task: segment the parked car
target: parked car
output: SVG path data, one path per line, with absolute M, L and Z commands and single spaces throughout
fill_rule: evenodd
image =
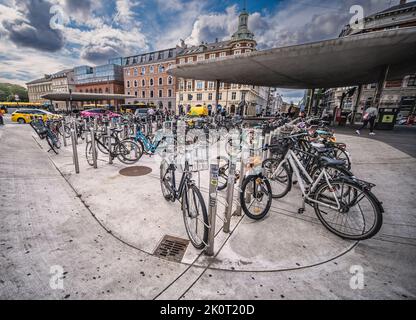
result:
M 120 114 L 109 111 L 111 110 L 96 108 L 98 109 L 93 109 L 85 110 L 80 112 L 80 116 L 86 118 L 91 117 L 96 118 L 100 118 L 105 116 L 111 118 L 117 118 L 121 116 Z
M 138 119 L 146 118 L 147 117 L 149 108 L 139 108 L 135 110 L 134 116 L 137 120 Z
M 20 109 L 22 110 L 17 110 L 11 114 L 11 121 L 13 122 L 17 122 L 21 124 L 29 123 L 35 118 L 42 117 L 43 121 L 52 120 L 57 120 L 62 119 L 62 116 L 50 112 L 45 110 L 35 109 Z

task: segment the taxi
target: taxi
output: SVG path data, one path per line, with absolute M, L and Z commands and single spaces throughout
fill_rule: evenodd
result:
M 24 124 L 29 123 L 35 118 L 42 117 L 43 121 L 52 120 L 57 120 L 62 119 L 62 116 L 43 110 L 37 109 L 21 109 L 14 112 L 13 112 L 11 116 L 11 120 L 12 122 L 16 122 L 20 124 Z

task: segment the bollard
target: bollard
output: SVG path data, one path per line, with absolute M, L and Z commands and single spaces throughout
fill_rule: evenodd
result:
M 87 129 L 87 121 L 84 117 L 83 122 L 83 132 L 84 138 L 86 141 L 87 143 L 87 131 L 86 133 Z
M 209 224 L 208 245 L 206 249 L 205 254 L 209 256 L 213 256 L 214 254 L 215 227 L 216 223 L 217 203 L 217 189 L 218 185 L 219 165 L 219 156 L 217 159 L 217 164 L 211 164 L 210 169 L 210 174 L 209 197 L 209 207 L 208 214 Z
M 230 233 L 230 224 L 231 220 L 233 203 L 234 189 L 235 176 L 236 164 L 233 159 L 233 158 L 230 159 L 229 170 L 229 174 L 227 184 L 227 195 L 226 199 L 225 214 L 224 212 L 225 218 L 223 227 L 223 231 L 226 233 Z
M 76 138 L 76 134 L 75 130 L 72 129 L 71 132 L 71 139 L 73 151 L 73 161 L 75 166 L 75 170 L 76 174 L 79 174 L 79 162 L 77 150 L 77 146 L 75 142 Z
M 109 164 L 113 164 L 112 152 L 111 151 L 112 147 L 111 134 L 111 128 L 109 124 L 107 128 L 108 142 L 107 140 L 108 145 L 109 155 Z
M 243 159 L 243 157 L 241 157 L 240 170 L 238 186 L 238 191 L 240 194 L 242 187 L 242 186 L 245 176 L 245 165 Z M 242 214 L 242 210 L 241 206 L 240 201 L 239 201 L 235 212 L 234 215 L 239 216 L 243 215 Z
M 91 135 L 91 140 L 92 150 L 93 162 L 93 166 L 96 170 L 97 168 L 97 153 L 96 146 L 95 135 L 94 128 L 92 128 L 90 129 Z
M 63 141 L 64 147 L 67 147 L 66 133 L 65 130 L 66 126 L 65 119 L 64 117 L 62 121 L 62 125 Z

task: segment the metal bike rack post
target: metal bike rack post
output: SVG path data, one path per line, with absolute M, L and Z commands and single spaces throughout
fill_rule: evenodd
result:
M 216 164 L 210 164 L 210 173 L 209 196 L 209 210 L 208 214 L 209 224 L 208 245 L 205 252 L 207 256 L 213 256 L 214 254 L 215 227 L 216 223 L 217 205 L 217 189 L 218 185 L 219 165 L 219 157 Z
M 77 146 L 75 142 L 76 138 L 76 133 L 74 129 L 71 129 L 71 139 L 73 151 L 73 161 L 75 166 L 75 170 L 76 174 L 79 174 L 80 170 L 79 169 L 79 162 L 77 150 Z
M 243 159 L 243 157 L 241 157 L 240 162 L 240 173 L 238 185 L 238 192 L 240 193 L 245 175 L 245 165 Z M 239 200 L 238 203 L 235 213 L 234 211 L 234 215 L 239 216 L 243 215 L 242 214 L 242 210 L 241 205 Z
M 96 148 L 95 133 L 94 128 L 92 128 L 90 129 L 91 135 L 91 142 L 92 150 L 93 162 L 93 166 L 96 170 L 97 168 L 97 152 Z
M 66 125 L 65 116 L 61 122 L 62 122 L 61 126 L 62 124 L 62 136 L 64 147 L 67 147 L 66 133 L 65 130 Z
M 86 133 L 87 127 L 87 121 L 84 117 L 83 122 L 83 131 L 84 137 L 87 143 L 87 131 Z
M 264 144 L 266 145 L 270 145 L 271 141 L 271 135 L 272 134 L 268 133 L 265 135 Z M 265 150 L 264 152 L 263 150 L 263 160 L 267 159 L 269 154 L 269 150 Z
M 235 173 L 236 169 L 236 164 L 232 156 L 230 160 L 229 174 L 227 184 L 227 190 L 226 203 L 224 215 L 225 217 L 223 228 L 224 233 L 229 233 L 230 231 L 230 225 L 232 214 L 233 203 L 234 191 Z
M 109 164 L 113 164 L 112 152 L 111 151 L 112 147 L 111 134 L 111 125 L 110 123 L 107 127 L 107 131 L 108 139 L 107 144 L 108 142 L 109 158 Z

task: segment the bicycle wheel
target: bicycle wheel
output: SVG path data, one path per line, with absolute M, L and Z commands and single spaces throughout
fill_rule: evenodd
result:
M 195 185 L 191 184 L 186 184 L 182 199 L 182 207 L 183 215 L 186 231 L 191 242 L 196 249 L 203 249 L 207 246 L 208 240 L 208 235 L 209 227 L 208 216 L 204 200 L 200 191 Z
M 351 168 L 351 161 L 349 153 L 345 150 L 337 146 L 334 146 L 333 149 L 332 154 L 333 152 L 333 158 L 339 160 L 344 160 L 345 162 L 345 168 L 348 170 L 352 169 Z
M 173 179 L 171 170 L 169 169 L 169 165 L 166 160 L 161 161 L 160 170 L 160 180 L 162 193 L 165 199 L 169 201 L 174 201 L 174 197 L 172 185 L 172 179 Z
M 51 150 L 56 154 L 58 154 L 57 150 L 55 149 L 57 149 L 55 145 L 54 139 L 48 134 L 47 136 L 46 134 L 46 139 Z
M 314 203 L 315 212 L 321 222 L 328 230 L 342 238 L 352 240 L 364 240 L 373 237 L 380 229 L 382 225 L 382 209 L 380 204 L 373 194 L 368 190 L 353 181 L 346 179 L 339 179 L 330 181 L 332 188 L 329 187 L 327 183 L 323 183 L 316 189 L 314 199 L 320 203 Z M 337 206 L 337 200 L 340 205 L 340 209 L 335 209 Z
M 116 146 L 116 150 L 115 152 L 119 161 L 125 164 L 132 164 L 137 162 L 141 157 L 143 153 L 143 150 L 138 144 L 131 140 L 123 140 Z
M 263 162 L 264 174 L 268 179 L 270 183 L 272 192 L 272 198 L 282 198 L 288 194 L 291 189 L 292 181 L 292 175 L 287 165 L 283 164 L 278 171 L 277 170 L 281 161 L 277 159 L 267 159 Z
M 86 155 L 87 163 L 91 166 L 95 165 L 94 164 L 93 158 L 93 154 L 92 143 L 90 142 L 89 141 L 86 145 Z M 96 149 L 96 154 L 98 154 L 97 147 Z
M 240 192 L 240 203 L 241 207 L 247 216 L 252 219 L 257 220 L 261 220 L 266 216 L 270 209 L 272 201 L 272 192 L 270 184 L 267 178 L 257 175 L 247 177 L 243 182 L 242 188 Z
M 96 145 L 99 151 L 104 154 L 107 155 L 108 155 L 108 150 L 106 149 L 108 146 L 108 137 L 107 135 L 103 135 L 99 137 L 97 135 L 96 139 L 98 140 L 103 144 L 101 145 L 100 143 L 96 142 Z

